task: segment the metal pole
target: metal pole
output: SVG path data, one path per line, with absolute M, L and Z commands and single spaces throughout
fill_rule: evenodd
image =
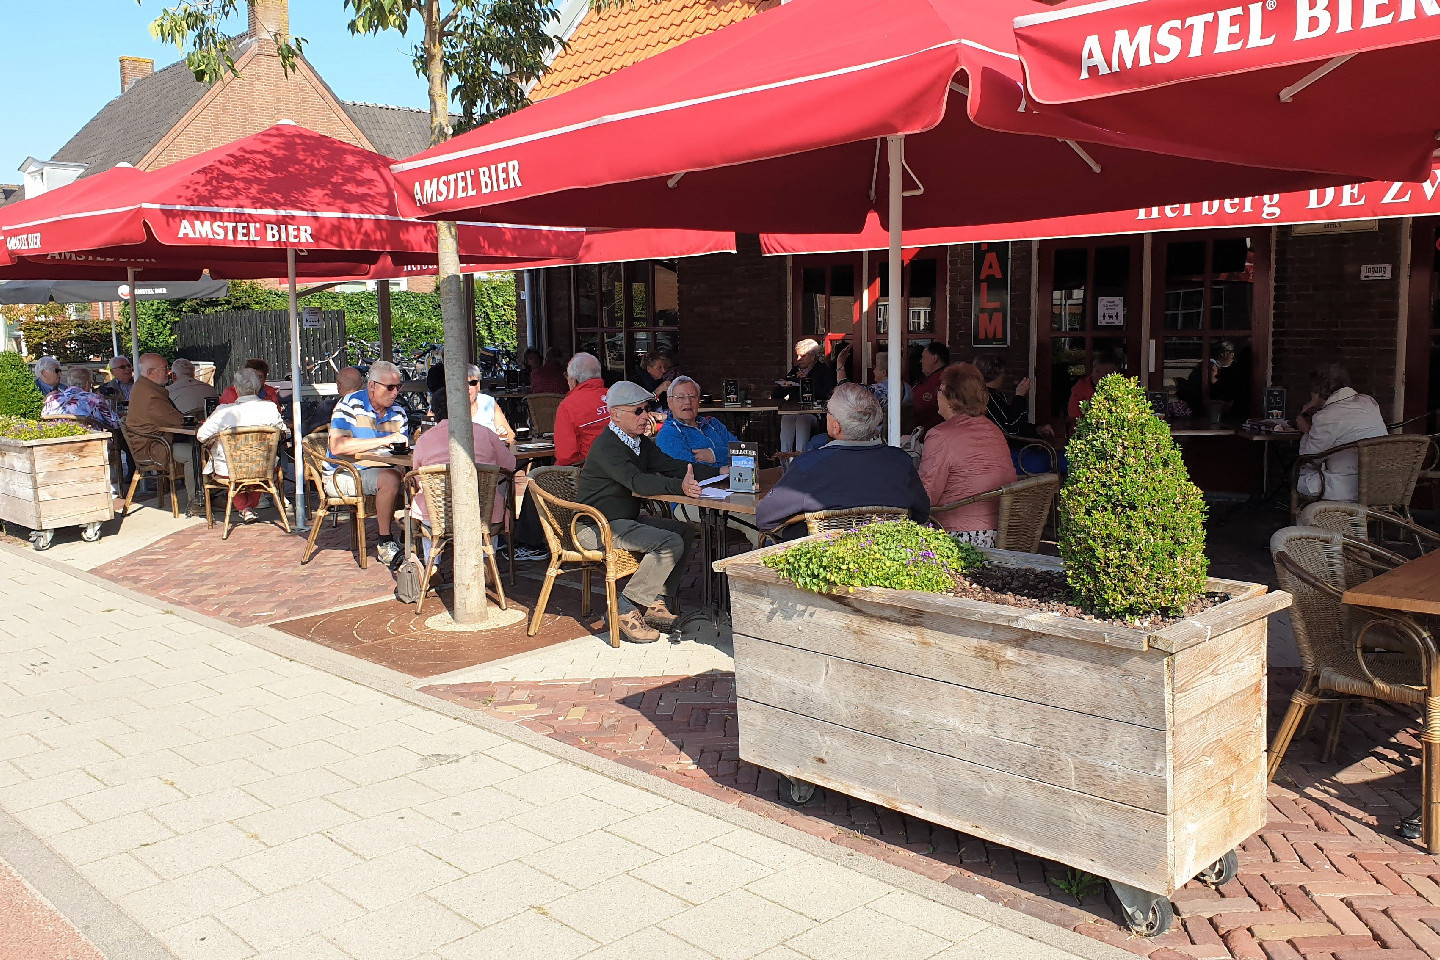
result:
M 105 305 L 101 305 L 106 307 L 111 328 L 112 336 L 112 356 L 119 356 L 118 333 L 115 313 L 113 306 Z
M 132 355 L 132 370 L 135 375 L 139 376 L 138 317 L 138 303 L 136 289 L 135 268 L 127 268 L 127 280 L 130 320 Z
M 902 253 L 903 221 L 903 171 L 904 135 L 887 137 L 889 180 L 888 205 L 889 231 L 887 315 L 888 319 L 887 343 L 888 410 L 888 442 L 895 446 L 900 445 L 902 388 L 898 388 L 901 378 L 901 363 L 904 346 L 903 333 L 908 327 L 908 316 L 905 311 L 902 293 L 903 272 Z
M 389 361 L 393 360 L 393 321 L 390 280 L 386 279 L 377 282 L 377 306 L 379 349 L 379 359 Z
M 292 415 L 292 432 L 295 454 L 294 458 L 296 531 L 307 530 L 304 496 L 303 437 L 302 431 L 300 356 L 300 336 L 296 272 L 296 254 L 294 248 L 288 248 L 287 253 L 288 297 L 291 351 Z

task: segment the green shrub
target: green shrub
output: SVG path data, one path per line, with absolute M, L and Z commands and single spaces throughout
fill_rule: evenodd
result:
M 1158 613 L 1177 615 L 1203 592 L 1207 576 L 1204 535 L 1205 505 L 1200 491 L 1192 482 L 1166 424 L 1156 417 L 1138 381 L 1114 373 L 1101 381 L 1093 398 L 1084 405 L 1075 435 L 1067 447 L 1070 476 L 1060 495 L 1059 547 L 1068 583 L 1080 606 L 1098 617 L 1128 620 Z
M 0 352 L 0 416 L 38 418 L 43 405 L 43 397 L 36 385 L 34 375 L 29 366 L 19 354 L 12 352 Z
M 42 439 L 52 439 L 82 435 L 89 432 L 82 424 L 69 421 L 40 421 L 11 416 L 0 416 L 0 437 L 24 441 Z
M 764 558 L 763 563 L 802 588 L 817 592 L 832 592 L 839 589 L 866 586 L 940 593 L 952 591 L 957 575 L 984 563 L 983 555 L 973 546 L 958 543 L 945 531 L 921 526 L 909 520 L 870 523 L 857 529 L 833 534 L 826 539 L 803 543 Z

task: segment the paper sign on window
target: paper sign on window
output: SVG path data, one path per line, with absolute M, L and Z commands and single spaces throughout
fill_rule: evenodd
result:
M 1124 326 L 1124 297 L 1098 297 L 1097 302 L 1098 311 L 1097 326 Z

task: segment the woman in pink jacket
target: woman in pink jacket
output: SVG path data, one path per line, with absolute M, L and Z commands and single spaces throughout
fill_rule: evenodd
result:
M 926 433 L 919 475 L 932 504 L 932 520 L 964 541 L 980 546 L 995 546 L 998 522 L 999 501 L 991 500 L 947 511 L 937 511 L 938 507 L 1015 482 L 1016 475 L 1006 439 L 1000 429 L 985 415 L 989 396 L 982 373 L 970 363 L 948 365 L 941 377 L 937 406 L 944 421 Z

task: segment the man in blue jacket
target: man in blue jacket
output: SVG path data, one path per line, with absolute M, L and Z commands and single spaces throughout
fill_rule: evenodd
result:
M 869 390 L 859 384 L 843 383 L 836 387 L 827 404 L 827 432 L 835 439 L 821 448 L 797 457 L 776 486 L 757 505 L 757 526 L 763 530 L 772 529 L 801 514 L 816 511 L 887 505 L 907 510 L 914 521 L 923 522 L 929 518 L 930 502 L 909 454 L 886 444 L 879 434 L 884 411 Z M 791 528 L 792 535 L 803 535 L 804 527 L 798 524 Z
M 655 442 L 664 453 L 677 460 L 726 467 L 729 463 L 729 444 L 738 439 L 716 418 L 699 416 L 701 392 L 698 383 L 689 377 L 681 376 L 671 381 L 668 393 L 669 416 L 655 437 Z

